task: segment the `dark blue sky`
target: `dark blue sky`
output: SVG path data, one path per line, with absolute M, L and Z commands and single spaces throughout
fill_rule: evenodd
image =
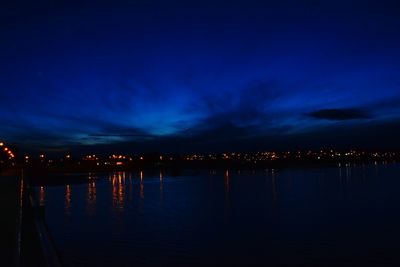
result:
M 235 150 L 247 150 L 330 147 L 400 148 L 400 4 L 396 1 L 268 1 L 262 4 L 250 1 L 180 3 L 172 2 L 130 1 L 124 4 L 98 1 L 72 3 L 68 1 L 13 1 L 0 9 L 0 45 L 1 67 L 0 74 L 0 138 L 18 145 L 24 150 L 97 150 L 101 151 L 122 150 L 132 151 Z

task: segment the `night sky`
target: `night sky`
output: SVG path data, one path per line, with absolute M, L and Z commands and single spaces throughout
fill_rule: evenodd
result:
M 252 1 L 206 2 L 189 1 L 185 4 L 174 2 L 130 1 L 120 5 L 114 2 L 54 1 L 13 1 L 0 7 L 0 138 L 26 151 L 119 151 L 123 152 L 156 151 L 180 152 L 195 151 L 286 149 L 334 147 L 343 148 L 400 149 L 400 1 L 365 1 L 266 1 L 262 5 Z

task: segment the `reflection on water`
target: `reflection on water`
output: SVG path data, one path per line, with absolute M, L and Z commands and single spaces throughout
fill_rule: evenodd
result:
M 87 187 L 87 207 L 88 211 L 92 216 L 95 212 L 96 202 L 96 180 L 92 178 L 93 179 L 89 179 Z
M 125 197 L 126 186 L 125 181 L 125 177 L 126 177 L 124 172 L 117 172 L 112 175 L 112 181 L 113 191 L 112 189 L 113 195 L 113 207 L 122 210 L 124 209 Z
M 94 180 L 90 180 L 88 183 L 88 194 L 87 201 L 89 205 L 92 205 L 96 203 L 96 181 Z
M 276 176 L 275 171 L 273 168 L 271 171 L 271 181 L 272 195 L 274 202 L 277 198 L 277 193 Z
M 140 171 L 140 198 L 143 199 L 144 199 L 144 190 L 143 175 L 143 171 Z
M 134 199 L 135 188 L 134 190 L 136 176 L 129 172 L 115 172 L 109 174 L 108 179 L 112 186 L 112 206 L 115 210 L 119 210 L 123 211 L 126 202 Z M 98 177 L 89 174 L 86 186 L 86 201 L 88 213 L 92 214 L 96 211 L 97 193 L 97 183 Z M 337 181 L 340 186 L 349 186 L 354 180 L 354 167 L 347 164 L 344 167 L 339 165 L 337 169 Z M 264 171 L 266 179 L 270 181 L 269 186 L 272 198 L 274 201 L 278 200 L 278 190 L 277 171 L 274 169 L 268 169 Z M 223 180 L 225 200 L 227 205 L 229 201 L 229 195 L 232 189 L 230 171 L 226 169 L 223 173 Z M 66 185 L 64 195 L 64 206 L 66 214 L 70 214 L 71 210 L 72 196 L 72 191 L 73 185 Z M 217 171 L 211 170 L 208 176 L 208 193 L 212 193 L 215 181 L 219 177 Z M 140 171 L 138 176 L 139 180 L 138 187 L 139 185 L 138 196 L 140 199 L 144 199 L 144 193 L 145 181 L 144 172 Z M 158 175 L 159 185 L 158 187 L 161 204 L 164 197 L 164 185 L 165 179 L 163 171 L 159 171 Z M 46 186 L 38 186 L 39 200 L 39 204 L 43 206 L 46 204 Z M 360 169 L 358 176 L 363 183 L 367 182 L 368 171 L 364 164 Z M 292 190 L 294 182 L 290 174 L 287 176 L 287 190 Z M 236 178 L 242 176 L 247 177 L 249 173 L 244 172 L 244 175 L 240 170 L 236 172 Z M 317 179 L 319 186 L 322 190 L 323 175 Z M 23 192 L 23 180 L 20 190 L 20 198 L 22 198 Z M 250 175 L 258 175 L 253 169 Z M 81 188 L 81 185 L 76 186 Z M 375 171 L 377 167 L 375 164 Z M 99 197 L 105 197 L 104 195 Z
M 126 200 L 127 195 L 132 199 L 134 191 L 134 178 L 132 173 L 122 172 L 109 173 L 108 180 L 112 186 L 112 205 L 115 210 L 123 210 Z M 87 187 L 86 198 L 87 210 L 91 215 L 95 212 L 97 197 L 97 178 L 89 174 L 86 186 Z M 72 194 L 72 189 L 74 186 L 69 184 L 65 186 L 64 197 L 64 204 L 65 214 L 70 214 L 71 210 Z M 46 204 L 46 186 L 38 186 L 39 200 L 39 204 L 43 206 Z M 139 175 L 140 182 L 139 185 L 139 197 L 144 200 L 144 172 L 140 170 Z M 161 170 L 159 173 L 159 186 L 160 198 L 162 201 L 164 186 L 164 175 Z M 21 184 L 20 196 L 22 199 L 23 191 L 23 184 Z M 81 187 L 81 185 L 77 185 L 77 187 Z
M 40 186 L 39 195 L 39 204 L 40 206 L 44 206 L 45 204 L 45 190 L 44 186 Z
M 128 187 L 129 185 L 128 192 L 128 201 L 132 201 L 133 190 L 133 186 L 132 173 L 128 173 Z
M 160 200 L 162 203 L 163 197 L 163 174 L 161 170 L 160 171 L 159 175 L 160 185 Z
M 230 183 L 229 172 L 230 171 L 226 170 L 224 175 L 225 191 L 227 193 L 229 193 L 230 189 Z
M 337 168 L 284 170 L 236 171 L 228 170 L 193 173 L 172 177 L 163 171 L 116 172 L 104 177 L 89 177 L 86 184 L 73 184 L 60 187 L 37 187 L 41 204 L 46 201 L 46 218 L 67 266 L 80 265 L 88 266 L 107 265 L 122 265 L 134 262 L 138 265 L 192 265 L 196 263 L 203 265 L 212 264 L 248 264 L 257 263 L 291 265 L 320 265 L 326 263 L 354 265 L 368 263 L 372 260 L 376 266 L 400 262 L 396 248 L 400 237 L 398 205 L 400 197 L 396 188 L 400 188 L 400 165 L 342 166 Z M 70 205 L 72 190 L 74 194 L 74 205 Z M 144 187 L 146 187 L 146 200 L 144 196 Z
M 140 171 L 138 177 L 135 177 L 133 173 L 129 172 L 115 172 L 109 174 L 108 179 L 112 186 L 112 205 L 114 209 L 123 211 L 126 202 L 135 198 L 134 179 L 139 178 L 139 185 L 138 195 L 140 199 L 144 199 L 144 193 L 145 181 L 144 172 Z M 87 189 L 86 196 L 87 211 L 92 214 L 96 211 L 97 193 L 97 179 L 99 178 L 89 174 L 86 186 Z M 340 186 L 349 186 L 355 179 L 353 172 L 355 171 L 355 167 L 348 164 L 342 165 L 337 166 L 337 181 Z M 278 190 L 277 171 L 274 169 L 268 169 L 264 171 L 266 179 L 271 182 L 269 186 L 272 198 L 274 201 L 278 200 Z M 225 201 L 229 203 L 229 195 L 232 189 L 230 171 L 226 169 L 223 173 L 223 180 Z M 64 200 L 65 213 L 69 214 L 71 210 L 72 196 L 72 191 L 73 185 L 65 185 Z M 212 193 L 215 181 L 219 173 L 215 170 L 211 170 L 208 176 L 208 193 Z M 163 171 L 159 171 L 158 175 L 159 185 L 159 194 L 161 203 L 164 197 L 164 185 L 165 179 Z M 46 201 L 46 186 L 38 186 L 39 200 L 39 205 L 44 206 Z M 368 171 L 365 164 L 358 168 L 361 170 L 357 175 L 363 183 L 367 182 Z M 293 190 L 293 181 L 291 175 L 287 176 L 287 189 Z M 236 178 L 242 176 L 247 177 L 250 173 L 239 171 L 236 172 Z M 321 190 L 324 179 L 323 175 L 317 179 Z M 20 190 L 20 198 L 22 198 L 23 192 L 23 180 Z M 252 170 L 249 175 L 258 175 L 256 171 Z M 375 174 L 379 174 L 377 170 L 378 166 L 374 164 Z M 76 186 L 81 188 L 81 185 Z M 99 197 L 105 197 L 104 195 Z
M 66 185 L 65 194 L 65 210 L 66 214 L 70 214 L 71 202 L 71 187 L 70 185 Z

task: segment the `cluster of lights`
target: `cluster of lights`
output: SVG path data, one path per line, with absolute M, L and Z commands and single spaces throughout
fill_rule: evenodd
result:
M 128 161 L 126 160 L 133 161 L 132 157 L 131 157 L 124 155 L 118 155 L 114 154 L 108 157 L 112 162 L 113 160 L 114 164 L 119 166 L 124 165 L 124 162 Z M 112 163 L 106 160 L 105 165 L 109 165 Z
M 280 152 L 270 151 L 250 153 L 222 153 L 203 155 L 199 154 L 187 155 L 183 158 L 187 161 L 219 160 L 233 160 L 253 162 L 262 161 L 272 161 L 280 159 L 328 159 L 351 158 L 371 157 L 376 158 L 393 158 L 399 156 L 399 154 L 394 152 L 385 152 L 381 153 L 360 151 L 352 150 L 341 152 L 336 151 L 332 150 L 308 151 L 290 151 Z
M 133 159 L 131 157 L 123 155 L 118 155 L 112 154 L 114 155 L 109 156 L 109 159 L 112 159 L 117 160 L 117 159 L 121 160 L 125 160 L 129 159 L 129 161 L 132 161 Z
M 8 155 L 9 159 L 13 159 L 15 156 L 13 152 L 7 147 L 5 145 L 3 142 L 0 142 L 0 147 L 4 147 L 3 150 Z
M 82 157 L 83 162 L 84 161 L 102 161 L 102 160 L 111 162 L 120 161 L 125 162 L 130 161 L 134 161 L 134 157 L 132 156 L 120 154 L 113 154 L 108 156 L 104 158 L 98 155 L 94 154 L 89 154 Z M 165 160 L 166 159 L 173 160 L 173 158 L 171 157 L 166 157 L 162 155 L 161 155 L 157 158 L 161 161 Z M 71 154 L 67 154 L 62 158 L 60 159 L 61 163 L 65 158 L 69 160 L 73 158 Z M 40 160 L 43 161 L 47 158 L 45 154 L 40 154 L 38 155 Z M 31 155 L 26 154 L 24 157 L 25 160 L 29 160 L 31 159 Z M 144 156 L 138 156 L 137 159 L 141 161 L 145 160 L 144 159 Z M 6 151 L 9 148 L 5 148 Z
M 177 158 L 186 161 L 224 161 L 256 163 L 268 162 L 284 160 L 338 160 L 371 159 L 394 159 L 400 157 L 400 153 L 394 152 L 369 152 L 353 150 L 341 151 L 335 151 L 331 149 L 324 149 L 326 150 L 310 151 L 266 151 L 250 153 L 236 152 L 215 153 L 207 154 L 188 154 Z M 135 157 L 121 154 L 113 154 L 103 158 L 94 154 L 83 156 L 82 160 L 88 162 L 94 162 L 98 165 L 125 165 L 137 159 L 137 162 L 144 162 L 144 156 L 139 156 Z M 169 155 L 157 155 L 157 157 L 151 157 L 145 159 L 147 160 L 165 162 L 175 160 Z M 0 143 L 0 151 L 6 152 L 10 159 L 15 157 L 12 151 L 1 142 Z M 55 160 L 47 160 L 45 154 L 40 154 L 39 158 L 41 162 L 46 162 L 50 163 L 59 161 Z M 66 154 L 63 158 L 59 160 L 61 162 L 65 159 L 72 159 L 71 154 Z M 24 158 L 27 164 L 31 159 L 30 155 L 25 155 Z
M 88 155 L 84 157 L 84 160 L 95 161 L 99 160 L 99 159 L 96 155 L 92 154 L 94 155 Z

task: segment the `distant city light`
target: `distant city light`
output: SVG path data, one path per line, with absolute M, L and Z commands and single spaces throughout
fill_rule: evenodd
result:
M 364 162 L 373 162 L 377 159 L 379 163 L 392 162 L 400 161 L 400 152 L 385 152 L 349 150 L 343 150 L 339 151 L 332 149 L 324 149 L 315 151 L 308 150 L 304 151 L 274 151 L 244 152 L 238 153 L 234 152 L 216 153 L 194 153 L 182 155 L 173 158 L 172 154 L 141 156 L 114 153 L 103 157 L 95 154 L 89 154 L 81 158 L 82 160 L 74 160 L 70 154 L 65 154 L 60 158 L 48 157 L 44 154 L 40 154 L 38 162 L 47 163 L 47 165 L 68 162 L 68 166 L 85 164 L 89 167 L 106 165 L 111 167 L 114 166 L 129 168 L 146 164 L 154 164 L 154 166 L 160 165 L 160 161 L 165 162 L 161 165 L 175 164 L 179 164 L 179 162 L 187 162 L 187 164 L 205 164 L 206 167 L 208 163 L 217 164 L 229 164 L 241 166 L 263 166 L 263 164 L 272 164 L 270 165 L 285 163 L 311 163 L 315 162 L 322 163 L 328 163 L 341 164 L 343 166 L 356 160 Z M 9 160 L 16 159 L 14 152 L 8 147 L 3 146 L 2 149 L 4 158 Z M 21 157 L 21 161 L 26 164 L 31 164 L 35 165 L 35 161 L 30 155 L 26 154 Z M 138 158 L 139 161 L 133 160 Z M 146 161 L 143 160 L 146 156 Z

